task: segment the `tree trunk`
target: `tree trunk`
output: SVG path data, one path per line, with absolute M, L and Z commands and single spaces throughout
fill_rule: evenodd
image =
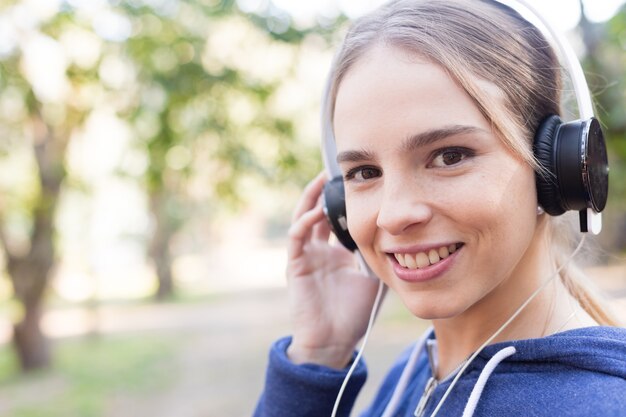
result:
M 150 206 L 154 221 L 155 227 L 149 247 L 149 255 L 154 265 L 158 281 L 158 287 L 155 296 L 156 300 L 162 300 L 170 298 L 174 295 L 174 289 L 170 243 L 176 228 L 172 223 L 168 216 L 167 207 L 167 197 L 163 191 L 157 191 L 150 194 Z
M 40 194 L 33 208 L 33 222 L 29 248 L 24 254 L 13 249 L 9 238 L 0 229 L 0 241 L 4 246 L 7 262 L 7 270 L 12 282 L 16 299 L 22 304 L 24 313 L 20 321 L 14 324 L 13 343 L 20 360 L 21 366 L 24 371 L 47 367 L 50 365 L 50 354 L 49 345 L 40 327 L 43 298 L 49 282 L 52 268 L 55 261 L 54 238 L 54 220 L 60 188 L 65 174 L 63 164 L 66 142 L 64 137 L 56 138 L 52 131 L 45 123 L 39 112 L 35 111 L 32 120 L 35 159 L 38 167 Z
M 43 296 L 48 285 L 50 272 L 54 263 L 54 249 L 52 237 L 52 224 L 48 214 L 38 214 L 42 217 L 36 218 L 34 231 L 29 252 L 22 256 L 8 255 L 8 261 L 7 268 L 13 284 L 15 295 L 22 305 L 24 314 L 21 320 L 14 325 L 14 336 L 13 341 L 15 349 L 19 356 L 22 369 L 26 371 L 34 369 L 48 367 L 50 363 L 49 346 L 40 327 Z
M 24 371 L 40 368 L 48 367 L 50 363 L 49 347 L 45 337 L 41 330 L 40 325 L 43 295 L 47 286 L 49 273 L 53 260 L 53 252 L 41 253 L 42 257 L 34 256 L 32 249 L 27 255 L 20 258 L 9 256 L 8 269 L 14 289 L 16 298 L 20 301 L 23 307 L 24 314 L 20 321 L 14 324 L 13 343 L 20 360 L 21 366 Z
M 41 313 L 39 308 L 31 308 L 26 310 L 25 316 L 21 322 L 14 325 L 14 335 L 13 333 L 14 346 L 19 358 L 22 370 L 27 371 L 49 367 L 51 362 L 50 350 L 48 340 L 42 332 L 40 326 Z

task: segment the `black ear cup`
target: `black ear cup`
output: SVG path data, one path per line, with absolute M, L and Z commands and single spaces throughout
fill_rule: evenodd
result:
M 609 177 L 609 169 L 607 151 L 604 135 L 599 122 L 595 119 L 591 119 L 587 125 L 585 136 L 587 137 L 586 152 L 586 169 L 583 175 L 583 179 L 587 186 L 589 195 L 589 205 L 598 213 L 605 209 L 608 197 Z
M 331 229 L 342 245 L 351 251 L 357 250 L 357 246 L 350 234 L 348 230 L 347 221 L 345 201 L 345 191 L 342 177 L 338 176 L 327 182 L 324 187 L 323 192 L 323 209 L 329 223 Z
M 562 122 L 558 116 L 552 115 L 545 119 L 537 129 L 534 140 L 534 154 L 541 168 L 536 174 L 536 183 L 538 202 L 541 207 L 549 214 L 555 216 L 563 214 L 566 210 L 563 203 L 560 193 L 557 178 L 556 157 L 555 152 L 558 148 L 555 143 L 555 139 Z
M 545 119 L 537 130 L 534 140 L 534 154 L 542 168 L 537 172 L 536 177 L 538 202 L 548 214 L 556 216 L 570 210 L 584 210 L 590 208 L 599 213 L 605 208 L 608 195 L 608 165 L 606 147 L 603 134 L 598 121 L 594 118 L 563 123 L 558 116 L 552 115 Z

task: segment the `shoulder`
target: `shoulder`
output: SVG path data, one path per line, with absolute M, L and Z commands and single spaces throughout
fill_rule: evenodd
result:
M 476 416 L 487 416 L 506 415 L 510 417 L 519 416 L 559 416 L 566 417 L 601 416 L 626 416 L 626 380 L 620 377 L 597 373 L 576 370 L 548 371 L 544 368 L 542 372 L 528 372 L 494 375 L 487 383 L 476 410 Z
M 561 370 L 569 375 L 578 375 L 585 377 L 601 378 L 603 375 L 626 379 L 626 329 L 617 327 L 596 326 L 567 331 L 543 338 L 521 340 L 499 343 L 486 347 L 480 355 L 481 361 L 488 361 L 495 353 L 508 346 L 513 346 L 516 352 L 503 363 L 503 368 L 514 367 L 519 371 L 557 373 Z
M 481 371 L 480 362 L 485 363 L 498 351 L 507 345 L 515 347 L 516 352 L 499 365 L 486 385 L 478 411 L 482 406 L 483 415 L 492 415 L 487 410 L 508 410 L 509 415 L 534 415 L 587 416 L 591 415 L 614 416 L 626 416 L 626 329 L 607 327 L 590 327 L 565 332 L 545 338 L 506 342 L 487 347 L 481 355 L 475 374 Z

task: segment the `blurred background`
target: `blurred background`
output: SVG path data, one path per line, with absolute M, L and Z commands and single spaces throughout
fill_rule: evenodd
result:
M 334 49 L 348 23 L 382 1 L 332 0 L 301 2 L 282 0 L 0 0 L 0 415 L 16 417 L 99 416 L 205 417 L 250 415 L 262 386 L 269 343 L 289 332 L 284 283 L 285 237 L 292 208 L 303 185 L 321 169 L 319 111 L 321 91 Z M 610 196 L 603 234 L 592 242 L 595 256 L 586 260 L 588 271 L 624 318 L 626 311 L 626 10 L 624 0 L 532 2 L 570 38 L 584 64 L 608 140 L 611 162 Z M 405 345 L 417 337 L 426 324 L 408 316 L 394 296 L 389 296 L 367 352 L 372 381 L 361 401 L 364 405 L 384 370 Z

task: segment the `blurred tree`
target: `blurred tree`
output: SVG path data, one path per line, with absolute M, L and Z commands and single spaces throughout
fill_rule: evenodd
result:
M 171 242 L 192 211 L 189 195 L 190 178 L 209 167 L 212 171 L 206 185 L 212 192 L 213 199 L 237 206 L 243 199 L 239 183 L 250 174 L 276 184 L 291 179 L 299 169 L 309 178 L 319 164 L 304 163 L 318 150 L 300 145 L 292 120 L 276 113 L 271 104 L 281 84 L 296 64 L 297 46 L 311 33 L 331 34 L 333 28 L 298 30 L 288 23 L 277 35 L 267 29 L 268 16 L 243 16 L 236 8 L 233 1 L 189 1 L 170 2 L 167 7 L 155 8 L 153 4 L 138 2 L 126 3 L 122 6 L 132 22 L 134 35 L 125 43 L 124 52 L 133 63 L 137 73 L 137 105 L 126 115 L 134 126 L 139 145 L 145 148 L 149 162 L 143 180 L 148 193 L 154 228 L 148 250 L 158 277 L 157 299 L 173 295 L 173 284 Z
M 55 259 L 55 216 L 62 184 L 65 177 L 64 157 L 72 131 L 81 124 L 89 109 L 82 101 L 67 99 L 72 90 L 76 90 L 81 82 L 91 75 L 75 67 L 68 68 L 63 58 L 59 43 L 54 39 L 69 23 L 64 15 L 59 15 L 42 26 L 32 30 L 22 43 L 16 43 L 0 57 L 0 90 L 3 94 L 0 105 L 5 111 L 0 112 L 0 124 L 3 131 L 3 147 L 5 156 L 15 150 L 30 147 L 34 158 L 32 170 L 35 174 L 27 189 L 16 187 L 3 190 L 4 199 L 0 209 L 0 242 L 5 255 L 7 272 L 11 280 L 15 297 L 20 305 L 20 316 L 15 319 L 13 340 L 23 371 L 49 366 L 50 362 L 50 351 L 39 324 L 43 309 L 42 302 L 50 280 Z M 25 224 L 20 236 L 11 236 L 11 221 L 21 217 Z M 47 65 L 44 75 L 39 69 L 39 65 Z
M 584 64 L 591 90 L 597 105 L 598 115 L 604 126 L 611 164 L 609 210 L 607 221 L 614 226 L 602 234 L 602 238 L 612 251 L 624 251 L 626 247 L 626 182 L 622 179 L 626 178 L 626 114 L 624 110 L 626 106 L 626 73 L 624 69 L 626 65 L 626 5 L 606 23 L 594 23 L 589 20 L 584 12 L 584 3 L 580 0 L 580 6 L 583 11 L 579 27 L 585 48 Z
M 45 296 L 57 257 L 55 216 L 68 170 L 67 152 L 72 137 L 84 134 L 89 117 L 102 108 L 112 109 L 133 131 L 135 146 L 148 157 L 141 181 L 147 192 L 154 225 L 148 250 L 159 279 L 157 297 L 164 298 L 173 292 L 171 242 L 177 232 L 194 213 L 194 192 L 203 211 L 211 201 L 237 206 L 246 199 L 242 184 L 253 177 L 274 185 L 292 182 L 302 184 L 320 169 L 317 139 L 307 146 L 300 138 L 303 129 L 298 118 L 284 108 L 296 104 L 292 111 L 298 111 L 302 98 L 294 88 L 296 73 L 303 70 L 297 53 L 304 43 L 327 45 L 337 27 L 330 24 L 297 30 L 289 19 L 270 6 L 269 12 L 247 16 L 237 10 L 233 1 L 199 0 L 158 1 L 142 0 L 93 4 L 69 0 L 51 13 L 39 10 L 31 20 L 24 18 L 34 13 L 18 1 L 0 5 L 0 153 L 8 161 L 21 151 L 29 165 L 24 179 L 0 184 L 3 198 L 0 202 L 0 241 L 4 250 L 7 269 L 22 314 L 15 320 L 14 343 L 24 370 L 47 366 L 51 360 L 47 342 L 39 326 Z
M 298 62 L 298 47 L 305 42 L 328 44 L 336 27 L 330 24 L 297 30 L 286 16 L 272 9 L 258 15 L 244 15 L 236 9 L 233 1 L 204 1 L 196 0 L 162 1 L 137 0 L 94 4 L 71 1 L 55 3 L 36 13 L 27 6 L 14 1 L 0 3 L 0 112 L 1 152 L 7 161 L 15 159 L 18 149 L 24 154 L 20 174 L 26 178 L 1 184 L 3 198 L 0 202 L 0 237 L 8 274 L 22 315 L 15 319 L 14 343 L 24 370 L 48 366 L 51 352 L 39 326 L 44 298 L 56 262 L 56 211 L 67 174 L 67 152 L 72 136 L 83 134 L 89 117 L 100 108 L 112 109 L 134 131 L 136 147 L 148 156 L 142 182 L 148 194 L 154 225 L 148 250 L 159 279 L 157 298 L 167 297 L 173 292 L 171 242 L 177 232 L 194 213 L 192 193 L 200 194 L 198 201 L 234 207 L 246 199 L 242 184 L 250 178 L 260 178 L 269 183 L 303 182 L 320 169 L 317 140 L 310 147 L 302 143 L 294 117 L 283 109 L 278 96 L 294 98 L 285 88 L 291 86 Z

